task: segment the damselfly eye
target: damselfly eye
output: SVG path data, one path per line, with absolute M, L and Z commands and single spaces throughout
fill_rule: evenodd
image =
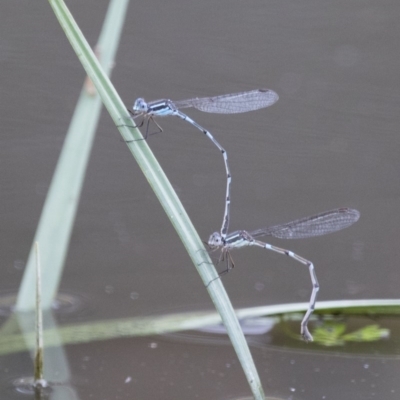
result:
M 208 241 L 208 245 L 213 248 L 218 247 L 220 247 L 222 244 L 222 239 L 219 233 L 218 232 L 214 232 L 210 237 Z
M 141 112 L 146 112 L 148 107 L 147 104 L 143 98 L 138 98 L 134 103 L 132 108 L 134 112 L 138 113 Z

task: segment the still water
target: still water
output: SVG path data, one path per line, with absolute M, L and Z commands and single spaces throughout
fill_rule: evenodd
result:
M 228 152 L 232 176 L 231 230 L 252 230 L 338 207 L 358 208 L 362 218 L 350 229 L 324 237 L 273 244 L 287 247 L 314 262 L 321 288 L 318 300 L 394 298 L 399 297 L 400 171 L 398 128 L 400 124 L 400 50 L 399 3 L 392 1 L 283 2 L 279 1 L 151 1 L 131 3 L 111 79 L 129 108 L 137 97 L 181 99 L 237 92 L 263 87 L 276 91 L 281 99 L 271 108 L 246 114 L 220 116 L 189 110 L 190 116 L 211 131 Z M 62 295 L 76 305 L 67 312 L 55 312 L 57 321 L 62 324 L 212 310 L 212 303 L 179 239 L 107 113 L 103 112 L 89 166 L 60 288 Z M 2 7 L 0 51 L 2 100 L 0 110 L 2 130 L 0 151 L 1 293 L 6 297 L 16 293 L 63 140 L 85 76 L 81 66 L 59 26 L 47 2 L 12 1 Z M 170 336 L 127 338 L 68 345 L 63 349 L 70 365 L 65 375 L 72 386 L 60 390 L 67 398 L 128 399 L 171 398 L 242 398 L 251 394 L 238 361 L 228 341 L 212 339 L 205 333 L 197 333 L 203 340 Z M 280 337 L 266 331 L 251 347 L 267 396 L 285 399 L 397 399 L 399 391 L 397 355 L 383 356 L 372 346 L 355 355 L 351 350 L 326 352 L 314 344 L 292 348 Z M 199 131 L 174 117 L 161 120 L 164 132 L 148 140 L 203 240 L 220 227 L 224 206 L 225 172 L 220 153 Z M 308 301 L 311 288 L 307 269 L 294 261 L 260 249 L 248 248 L 234 253 L 236 269 L 223 280 L 235 308 Z M 26 351 L 0 357 L 1 398 L 34 398 L 11 389 L 11 381 L 31 374 L 31 357 Z M 106 11 L 108 1 L 67 2 L 89 42 L 95 45 Z

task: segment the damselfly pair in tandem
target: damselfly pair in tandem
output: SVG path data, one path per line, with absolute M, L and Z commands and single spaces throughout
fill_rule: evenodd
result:
M 230 207 L 231 201 L 230 188 L 232 179 L 228 162 L 228 156 L 225 150 L 209 131 L 201 126 L 179 109 L 193 107 L 204 112 L 225 114 L 242 113 L 268 107 L 274 104 L 280 98 L 274 91 L 267 89 L 256 89 L 256 90 L 212 97 L 196 98 L 179 101 L 173 101 L 165 99 L 147 102 L 142 98 L 138 98 L 134 104 L 131 113 L 134 120 L 143 116 L 141 123 L 137 126 L 142 126 L 147 120 L 145 139 L 148 135 L 149 121 L 154 121 L 161 133 L 162 129 L 153 118 L 172 115 L 190 123 L 209 138 L 222 154 L 226 172 L 226 192 L 224 214 L 221 228 L 219 232 L 214 232 L 208 240 L 208 244 L 211 249 L 221 249 L 220 261 L 226 261 L 226 270 L 221 273 L 227 272 L 235 266 L 229 250 L 247 246 L 255 246 L 267 249 L 289 257 L 307 266 L 311 277 L 312 291 L 308 308 L 301 323 L 301 335 L 307 341 L 312 341 L 312 336 L 308 329 L 308 323 L 315 306 L 319 285 L 313 263 L 291 251 L 257 240 L 256 238 L 262 236 L 272 236 L 282 239 L 291 239 L 306 238 L 328 234 L 347 228 L 358 220 L 360 215 L 357 210 L 346 208 L 340 208 L 297 220 L 288 223 L 260 229 L 250 232 L 242 230 L 228 233 L 230 218 Z

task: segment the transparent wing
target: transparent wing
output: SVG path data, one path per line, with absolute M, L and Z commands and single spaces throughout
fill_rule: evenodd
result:
M 223 95 L 214 97 L 196 98 L 173 102 L 173 103 L 177 109 L 192 107 L 204 112 L 213 113 L 222 113 L 226 114 L 246 112 L 268 107 L 275 103 L 279 98 L 278 94 L 271 90 L 267 89 L 257 89 L 252 91 Z
M 263 236 L 272 236 L 283 239 L 294 239 L 305 238 L 323 235 L 338 231 L 349 227 L 359 219 L 360 214 L 357 210 L 346 208 L 337 209 L 325 212 L 293 221 L 288 223 L 274 226 L 249 232 L 252 237 Z

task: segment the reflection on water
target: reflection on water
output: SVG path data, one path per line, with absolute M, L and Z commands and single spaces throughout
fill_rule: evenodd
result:
M 226 388 L 236 388 L 233 392 L 244 390 L 240 382 L 241 368 L 228 338 L 221 326 L 216 325 L 201 329 L 154 336 L 143 336 L 145 324 L 150 329 L 162 332 L 168 325 L 180 327 L 198 323 L 205 323 L 216 315 L 202 312 L 196 318 L 189 314 L 171 316 L 170 321 L 164 316 L 144 319 L 137 318 L 130 321 L 105 321 L 57 328 L 53 321 L 49 321 L 49 314 L 44 314 L 44 325 L 48 327 L 44 332 L 45 354 L 45 374 L 48 378 L 48 385 L 37 399 L 61 399 L 68 392 L 68 399 L 78 399 L 78 392 L 84 399 L 91 393 L 122 393 L 129 398 L 133 393 L 148 393 L 148 377 L 165 390 L 165 381 L 171 384 L 168 396 L 173 396 L 176 386 L 184 380 L 194 390 L 212 396 L 213 388 L 225 382 Z M 376 335 L 384 329 L 370 330 L 372 318 L 364 317 L 327 316 L 328 320 L 314 318 L 311 328 L 316 341 L 311 344 L 305 343 L 297 332 L 302 315 L 298 314 L 290 317 L 281 318 L 280 323 L 270 318 L 254 318 L 242 320 L 242 325 L 257 365 L 261 372 L 268 371 L 268 381 L 279 382 L 270 387 L 286 387 L 280 372 L 289 369 L 292 376 L 302 376 L 306 368 L 314 379 L 321 376 L 321 370 L 332 371 L 339 358 L 345 363 L 342 379 L 339 373 L 336 378 L 346 386 L 346 369 L 356 369 L 360 359 L 363 361 L 363 371 L 353 373 L 355 380 L 362 379 L 367 364 L 369 370 L 373 370 L 398 360 L 400 352 L 399 340 L 400 319 L 392 317 L 373 317 L 373 324 L 390 329 L 391 335 L 383 340 Z M 32 378 L 16 377 L 11 366 L 20 363 L 19 359 L 24 353 L 9 353 L 1 359 L 9 366 L 5 370 L 0 390 L 11 395 L 7 399 L 20 399 L 15 393 L 33 395 Z M 204 388 L 201 382 L 195 382 L 200 372 L 212 384 Z M 11 345 L 14 335 L 8 338 L 3 334 L 0 348 Z M 18 368 L 26 374 L 32 367 L 32 361 L 23 361 L 24 369 Z M 304 385 L 300 379 L 301 384 L 291 386 L 295 393 Z M 335 344 L 332 339 L 334 332 L 339 333 Z M 352 341 L 351 334 L 358 338 L 358 342 Z M 59 338 L 57 344 L 51 337 Z M 27 333 L 26 340 L 33 338 Z M 375 334 L 373 343 L 371 333 Z M 323 331 L 325 340 L 321 340 Z M 329 332 L 330 340 L 326 339 Z
M 81 315 L 88 311 L 90 307 L 86 296 L 82 295 L 71 294 L 59 292 L 53 302 L 52 307 L 53 311 L 58 315 L 56 316 L 61 316 L 70 314 Z M 4 292 L 0 294 L 0 316 L 5 317 L 10 316 L 14 310 L 15 305 L 17 297 L 17 293 L 10 293 Z
M 35 395 L 40 398 L 49 398 L 51 393 L 51 384 L 43 380 L 43 381 L 38 384 L 34 381 L 33 377 L 23 377 L 15 380 L 12 383 L 16 391 L 22 394 L 29 395 Z

